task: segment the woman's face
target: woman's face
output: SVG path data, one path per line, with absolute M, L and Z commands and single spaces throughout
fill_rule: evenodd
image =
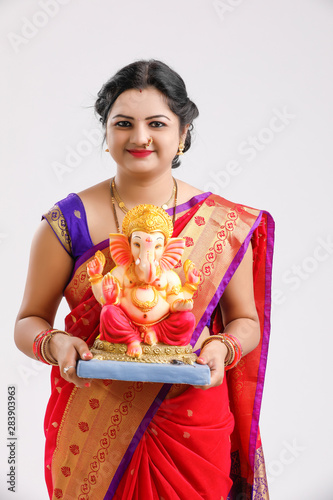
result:
M 188 125 L 181 133 L 178 116 L 171 111 L 163 94 L 152 86 L 143 90 L 131 89 L 124 92 L 118 97 L 110 111 L 106 126 L 106 142 L 111 155 L 119 167 L 132 174 L 139 173 L 160 172 L 170 169 L 172 161 L 177 152 L 180 140 L 185 138 Z M 145 147 L 150 137 L 154 140 L 146 149 Z

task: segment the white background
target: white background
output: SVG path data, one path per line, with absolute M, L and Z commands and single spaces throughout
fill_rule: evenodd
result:
M 0 6 L 1 46 L 1 209 L 0 234 L 1 288 L 0 492 L 0 499 L 42 500 L 47 498 L 43 475 L 43 416 L 49 393 L 49 368 L 31 360 L 17 350 L 13 341 L 13 326 L 23 293 L 31 239 L 42 214 L 59 199 L 112 176 L 115 168 L 94 135 L 99 125 L 92 108 L 96 94 L 104 82 L 121 67 L 139 58 L 156 58 L 165 61 L 181 74 L 187 84 L 189 94 L 199 107 L 195 142 L 175 175 L 205 190 L 212 190 L 228 199 L 272 212 L 276 222 L 273 324 L 261 419 L 261 428 L 272 500 L 329 500 L 333 498 L 332 457 L 332 389 L 331 384 L 332 312 L 332 172 L 333 4 L 331 0 L 219 0 L 120 1 L 94 0 L 2 0 Z M 15 494 L 7 491 L 7 385 L 17 385 L 17 486 Z M 68 308 L 63 305 L 56 326 L 62 328 L 62 319 Z M 80 152 L 74 165 L 68 156 L 73 150 Z M 94 144 L 87 142 L 86 133 L 92 134 Z M 59 175 L 59 164 L 65 165 L 66 170 Z M 285 119 L 273 120 L 277 114 L 284 115 Z M 248 146 L 254 137 L 258 146 Z

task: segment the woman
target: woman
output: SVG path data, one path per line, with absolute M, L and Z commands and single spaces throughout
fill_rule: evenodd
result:
M 98 95 L 95 108 L 104 127 L 107 150 L 117 164 L 116 176 L 60 202 L 45 215 L 33 242 L 26 288 L 15 330 L 15 339 L 18 347 L 29 356 L 57 365 L 52 368 L 52 392 L 45 418 L 46 448 L 45 469 L 50 498 L 80 499 L 103 498 L 185 499 L 268 498 L 258 426 L 259 413 L 268 343 L 270 278 L 273 222 L 268 214 L 232 203 L 183 182 L 173 180 L 172 169 L 179 166 L 179 158 L 191 145 L 192 122 L 199 115 L 196 106 L 188 97 L 183 80 L 165 64 L 155 60 L 136 62 L 122 69 L 104 85 Z M 79 379 L 76 375 L 75 366 L 78 359 L 89 360 L 92 356 L 89 349 L 99 332 L 100 307 L 92 293 L 85 266 L 98 249 L 105 253 L 109 271 L 113 266 L 108 253 L 108 234 L 119 232 L 127 209 L 146 203 L 167 207 L 168 213 L 174 217 L 174 235 L 184 236 L 186 243 L 185 258 L 190 257 L 201 272 L 201 280 L 194 306 L 196 326 L 191 342 L 195 350 L 202 348 L 197 362 L 210 366 L 212 383 L 203 390 L 193 387 Z M 72 309 L 65 322 L 65 331 L 53 331 L 54 318 L 63 293 Z M 231 354 L 237 354 L 238 366 L 228 371 L 229 399 L 225 363 L 230 366 Z

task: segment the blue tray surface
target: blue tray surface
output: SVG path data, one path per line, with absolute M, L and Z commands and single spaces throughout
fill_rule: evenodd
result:
M 77 364 L 77 375 L 82 378 L 109 379 L 116 380 L 167 383 L 187 384 L 194 385 L 205 385 L 210 384 L 210 368 L 206 365 L 200 365 L 196 363 L 192 365 L 186 364 L 139 363 L 133 362 L 106 360 L 93 360 L 86 361 L 80 360 Z

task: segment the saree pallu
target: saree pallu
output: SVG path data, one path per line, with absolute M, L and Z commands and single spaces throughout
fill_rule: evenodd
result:
M 194 311 L 197 324 L 190 343 L 194 346 L 205 325 L 210 324 L 211 332 L 223 329 L 217 304 L 252 240 L 254 266 L 253 270 L 255 298 L 261 326 L 261 340 L 257 348 L 241 360 L 237 367 L 228 372 L 222 385 L 205 391 L 191 387 L 176 397 L 165 399 L 168 392 L 175 389 L 171 385 L 93 380 L 90 388 L 78 389 L 64 380 L 60 375 L 58 367 L 53 367 L 51 376 L 52 392 L 45 416 L 46 449 L 45 456 L 45 471 L 50 498 L 87 500 L 95 499 L 177 499 L 195 498 L 232 500 L 269 499 L 258 424 L 268 349 L 272 250 L 274 225 L 269 214 L 229 202 L 217 196 L 205 193 L 178 207 L 174 234 L 184 237 L 186 246 L 182 261 L 189 257 L 200 271 L 200 285 L 194 299 Z M 76 246 L 86 247 L 84 253 L 77 258 L 73 274 L 64 294 L 71 309 L 65 323 L 66 330 L 85 340 L 90 347 L 99 332 L 100 306 L 93 297 L 86 272 L 86 265 L 98 249 L 106 256 L 105 273 L 114 267 L 110 257 L 107 240 L 93 247 L 88 233 L 83 204 L 74 194 L 69 203 L 59 202 L 45 217 L 68 252 L 75 256 Z M 176 270 L 184 284 L 183 270 L 180 263 Z M 79 231 L 72 228 L 79 223 Z

